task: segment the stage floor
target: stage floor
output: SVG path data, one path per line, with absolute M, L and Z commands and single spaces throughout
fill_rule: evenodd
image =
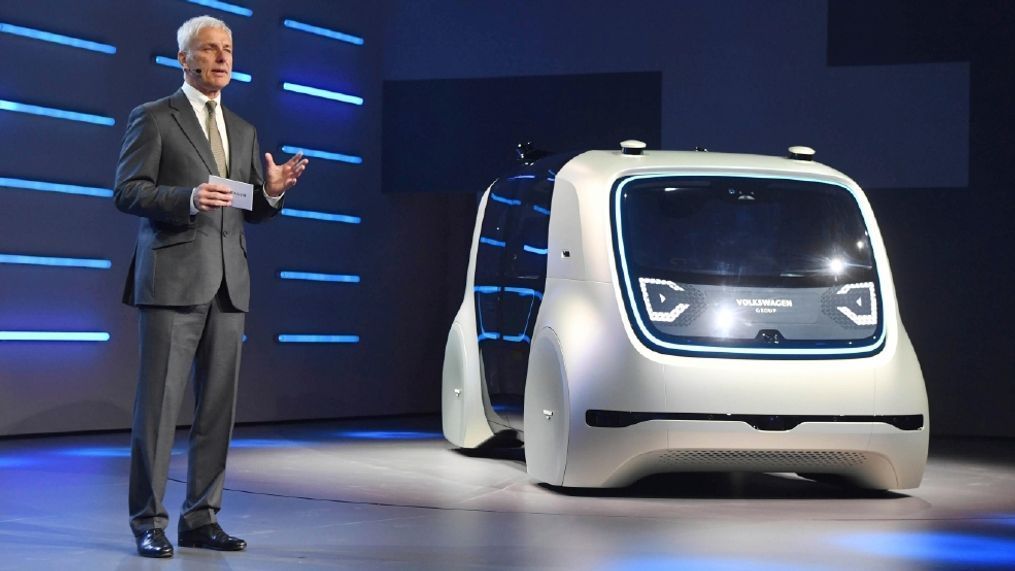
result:
M 225 553 L 179 548 L 171 560 L 147 560 L 136 556 L 126 514 L 129 434 L 123 433 L 0 440 L 0 569 L 204 570 L 333 569 L 365 570 L 544 569 L 627 571 L 685 570 L 812 570 L 1015 569 L 1015 442 L 1010 440 L 934 439 L 922 487 L 899 493 L 854 493 L 787 475 L 704 474 L 655 476 L 627 489 L 577 493 L 537 485 L 527 477 L 521 450 L 507 450 L 477 458 L 457 452 L 441 437 L 439 417 L 407 418 L 238 427 L 234 437 L 220 522 L 226 530 L 249 541 L 247 552 Z M 174 520 L 167 535 L 175 543 L 175 518 L 181 505 L 186 471 L 185 432 L 181 430 L 174 453 L 166 501 Z

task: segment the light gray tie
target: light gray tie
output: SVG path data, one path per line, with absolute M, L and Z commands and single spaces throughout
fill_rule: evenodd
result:
M 215 110 L 218 102 L 212 101 L 207 101 L 206 106 L 208 112 L 207 127 L 207 134 L 218 171 L 219 176 L 225 177 L 229 176 L 227 160 L 217 122 Z

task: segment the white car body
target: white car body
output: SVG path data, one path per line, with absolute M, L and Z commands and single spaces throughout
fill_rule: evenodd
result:
M 538 304 L 538 291 L 476 282 L 477 254 L 501 241 L 482 237 L 484 218 L 492 199 L 517 208 L 523 202 L 493 194 L 509 180 L 541 175 L 538 161 L 522 174 L 495 181 L 480 203 L 471 251 L 465 297 L 447 337 L 441 400 L 445 439 L 458 447 L 475 448 L 503 431 L 514 430 L 524 442 L 527 471 L 535 480 L 566 487 L 619 487 L 653 473 L 699 471 L 791 472 L 842 476 L 860 486 L 877 489 L 910 489 L 920 485 L 927 457 L 929 425 L 927 396 L 918 360 L 900 317 L 886 250 L 871 208 L 859 185 L 841 173 L 811 160 L 725 153 L 657 151 L 629 154 L 619 151 L 588 151 L 567 160 L 559 171 L 545 174 L 552 191 L 546 248 L 524 248 L 545 255 L 545 286 Z M 844 330 L 872 333 L 860 340 L 834 340 L 818 347 L 797 346 L 777 328 L 760 330 L 755 340 L 741 339 L 728 346 L 719 341 L 685 343 L 663 331 L 681 331 L 671 324 L 691 303 L 679 303 L 654 312 L 651 301 L 694 289 L 653 275 L 633 278 L 622 242 L 625 230 L 627 189 L 639 200 L 667 200 L 654 183 L 705 179 L 734 181 L 727 193 L 752 193 L 735 189 L 738 182 L 789 186 L 777 196 L 791 196 L 795 184 L 814 184 L 840 202 L 839 190 L 858 207 L 865 234 L 873 266 L 856 270 L 877 275 L 871 282 L 836 284 L 822 295 L 856 325 L 844 324 Z M 522 418 L 511 418 L 494 408 L 480 344 L 503 343 L 477 323 L 477 307 L 488 294 L 508 302 L 508 289 L 529 300 L 533 322 L 512 339 L 528 347 Z M 752 319 L 768 319 L 788 305 L 807 306 L 807 290 L 795 301 L 775 294 L 783 290 L 756 288 L 738 289 L 736 327 L 758 327 Z M 720 302 L 728 288 L 721 284 L 699 287 L 705 294 L 701 316 L 718 320 Z M 841 315 L 815 317 L 830 324 Z

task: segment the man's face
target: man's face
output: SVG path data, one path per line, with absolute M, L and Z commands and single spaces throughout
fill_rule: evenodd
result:
M 178 58 L 185 71 L 186 81 L 206 95 L 216 94 L 230 82 L 233 59 L 233 48 L 230 34 L 223 29 L 207 27 L 200 30 L 187 51 L 178 53 Z

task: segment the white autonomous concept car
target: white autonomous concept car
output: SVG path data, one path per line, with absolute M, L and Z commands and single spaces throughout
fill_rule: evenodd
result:
M 449 331 L 443 368 L 442 409 L 444 436 L 457 447 L 475 448 L 506 432 L 524 441 L 527 472 L 536 480 L 564 487 L 620 487 L 652 473 L 698 471 L 788 472 L 875 489 L 905 489 L 919 486 L 927 459 L 929 426 L 928 405 L 921 369 L 899 314 L 888 257 L 870 205 L 859 186 L 844 174 L 813 161 L 813 149 L 792 146 L 789 157 L 644 150 L 644 143 L 625 140 L 621 150 L 549 155 L 523 147 L 521 166 L 488 187 L 479 205 L 463 302 Z

